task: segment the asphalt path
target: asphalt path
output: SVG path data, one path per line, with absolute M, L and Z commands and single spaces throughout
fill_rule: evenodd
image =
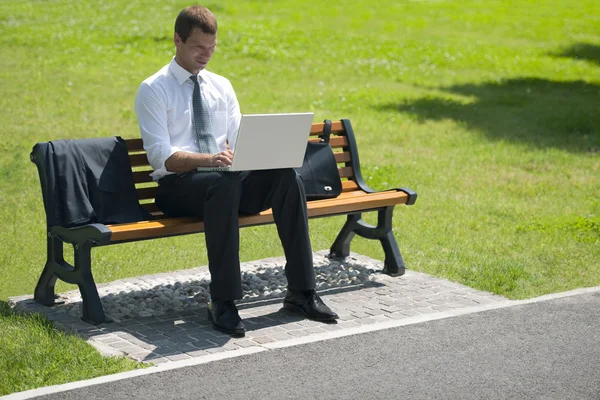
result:
M 178 399 L 499 399 L 600 399 L 600 292 L 596 292 L 455 317 L 247 355 L 78 389 L 44 396 L 37 399 Z

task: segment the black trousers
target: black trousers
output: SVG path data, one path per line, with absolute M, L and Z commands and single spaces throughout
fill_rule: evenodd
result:
M 285 272 L 288 282 L 288 288 L 292 290 L 309 290 L 315 288 L 315 279 L 313 266 L 312 251 L 308 230 L 307 211 L 304 188 L 300 178 L 293 169 L 277 169 L 273 170 L 232 172 L 193 172 L 182 174 L 168 175 L 160 180 L 156 200 L 157 205 L 168 217 L 196 216 L 204 220 L 205 228 L 205 235 L 211 278 L 210 290 L 212 299 L 225 300 L 242 299 L 242 292 L 239 253 L 239 235 L 238 214 L 255 214 L 269 208 L 273 208 L 273 216 L 286 258 Z

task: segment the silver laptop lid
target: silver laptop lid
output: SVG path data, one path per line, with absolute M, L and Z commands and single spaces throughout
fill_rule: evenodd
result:
M 312 124 L 314 113 L 257 114 L 242 115 L 234 152 L 234 156 L 231 170 L 255 170 L 285 168 L 297 168 L 302 166 L 304 156 Z

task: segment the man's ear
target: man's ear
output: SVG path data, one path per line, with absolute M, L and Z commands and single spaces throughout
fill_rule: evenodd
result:
M 174 35 L 174 43 L 177 49 L 179 47 L 183 42 L 178 34 L 178 33 L 175 32 Z

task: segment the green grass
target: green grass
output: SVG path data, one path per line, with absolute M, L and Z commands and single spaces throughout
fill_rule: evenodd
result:
M 0 356 L 0 396 L 37 387 L 64 383 L 111 374 L 138 367 L 142 365 L 123 357 L 104 357 L 79 337 L 56 330 L 53 325 L 45 318 L 38 314 L 25 315 L 15 314 L 10 308 L 6 302 L 0 302 Z
M 394 220 L 396 236 L 408 267 L 515 299 L 600 284 L 600 8 L 595 0 L 568 2 L 536 0 L 452 1 L 330 1 L 323 3 L 288 0 L 272 1 L 210 2 L 220 22 L 219 45 L 209 69 L 231 78 L 244 113 L 314 110 L 316 120 L 350 118 L 356 131 L 364 175 L 373 188 L 404 186 L 418 191 L 419 198 L 415 206 L 397 208 Z M 45 259 L 44 214 L 37 172 L 27 157 L 35 142 L 64 138 L 102 137 L 117 134 L 127 138 L 139 136 L 132 103 L 140 82 L 168 62 L 173 53 L 172 30 L 174 18 L 186 1 L 26 1 L 6 0 L 0 3 L 0 70 L 2 137 L 0 148 L 0 298 L 32 292 Z M 207 264 L 202 235 L 94 249 L 94 273 L 98 282 Z M 241 259 L 248 260 L 283 254 L 273 226 L 242 229 Z M 338 217 L 310 221 L 314 249 L 328 249 L 344 219 Z M 351 249 L 381 260 L 383 254 L 379 244 L 356 238 Z M 73 288 L 60 283 L 59 291 Z

